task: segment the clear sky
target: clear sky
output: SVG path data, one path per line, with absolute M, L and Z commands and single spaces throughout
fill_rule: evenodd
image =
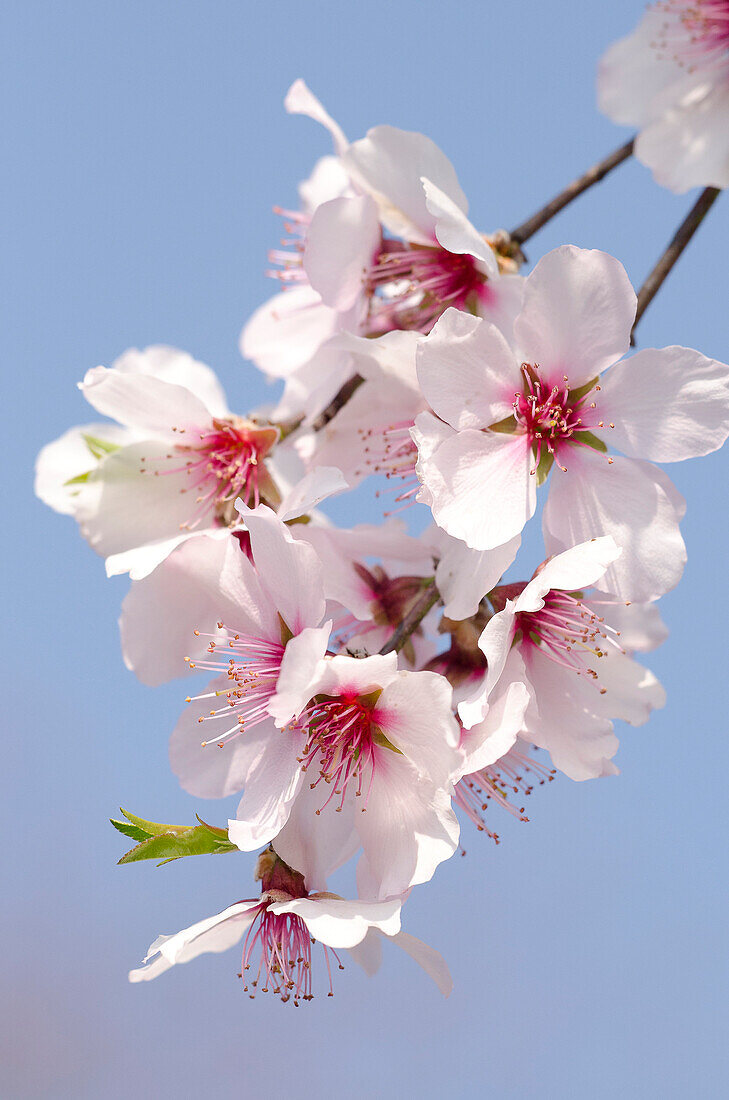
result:
M 672 636 L 650 663 L 669 689 L 669 706 L 642 729 L 621 728 L 620 777 L 578 785 L 562 778 L 532 797 L 529 825 L 501 819 L 499 848 L 465 826 L 466 858 L 454 857 L 406 905 L 407 929 L 443 950 L 457 986 L 446 1002 L 409 960 L 387 949 L 382 974 L 370 981 L 353 966 L 337 976 L 336 995 L 296 1010 L 267 997 L 250 1002 L 236 981 L 236 953 L 200 959 L 146 986 L 128 986 L 126 976 L 158 933 L 174 931 L 251 893 L 252 858 L 233 856 L 116 868 L 125 843 L 106 822 L 119 806 L 182 824 L 197 811 L 224 822 L 228 805 L 196 802 L 179 790 L 167 767 L 166 742 L 186 692 L 179 682 L 154 692 L 139 685 L 120 660 L 116 619 L 127 581 L 110 581 L 71 523 L 32 499 L 32 464 L 39 446 L 88 416 L 75 381 L 130 346 L 159 342 L 180 346 L 215 367 L 241 413 L 272 393 L 236 350 L 241 322 L 274 289 L 263 277 L 266 250 L 280 235 L 271 205 L 295 203 L 297 182 L 329 145 L 314 123 L 285 115 L 281 100 L 291 80 L 303 75 L 352 139 L 382 121 L 427 133 L 447 151 L 470 198 L 472 219 L 484 230 L 517 224 L 573 177 L 630 136 L 600 117 L 594 107 L 594 66 L 603 48 L 634 25 L 642 5 L 624 0 L 602 3 L 465 0 L 448 8 L 431 0 L 272 1 L 78 0 L 71 4 L 7 0 L 0 21 L 3 149 L 0 296 L 4 403 L 4 820 L 1 931 L 4 946 L 0 1093 L 11 1098 L 316 1097 L 662 1098 L 726 1096 L 727 860 L 726 548 L 728 452 L 672 470 L 690 504 L 684 528 L 690 555 L 683 584 L 662 603 Z M 630 161 L 529 242 L 530 260 L 564 242 L 613 251 L 639 284 L 694 198 L 661 192 L 643 167 Z M 728 277 L 729 201 L 722 198 L 640 326 L 640 346 L 683 344 L 729 359 Z M 349 524 L 377 513 L 361 495 L 338 504 L 336 517 Z M 530 573 L 540 550 L 534 538 L 523 562 Z

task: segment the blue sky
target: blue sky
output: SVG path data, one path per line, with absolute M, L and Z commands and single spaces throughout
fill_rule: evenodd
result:
M 0 1059 L 4 1096 L 67 1098 L 198 1096 L 432 1097 L 720 1097 L 726 1077 L 727 773 L 725 552 L 727 452 L 670 471 L 690 505 L 684 528 L 690 559 L 681 587 L 662 602 L 672 636 L 650 663 L 669 689 L 669 706 L 641 730 L 621 729 L 620 778 L 583 785 L 560 779 L 532 797 L 529 825 L 501 819 L 499 848 L 465 827 L 466 857 L 455 857 L 407 903 L 407 929 L 444 951 L 457 987 L 445 1002 L 408 959 L 388 950 L 382 974 L 370 981 L 352 967 L 338 977 L 335 996 L 296 1010 L 263 997 L 251 1003 L 239 987 L 235 954 L 204 958 L 142 988 L 125 982 L 149 942 L 249 894 L 253 860 L 236 856 L 117 868 L 124 841 L 106 824 L 119 805 L 170 821 L 226 818 L 227 806 L 196 802 L 179 790 L 167 767 L 166 742 L 185 693 L 179 682 L 151 692 L 137 683 L 120 660 L 116 619 L 127 581 L 110 581 L 71 523 L 32 498 L 32 464 L 38 447 L 87 415 L 75 381 L 129 346 L 160 342 L 182 347 L 218 369 L 234 408 L 254 407 L 272 393 L 236 350 L 241 323 L 274 289 L 263 277 L 266 251 L 280 234 L 271 206 L 295 203 L 296 185 L 328 144 L 313 122 L 283 113 L 282 98 L 292 79 L 303 75 L 352 139 L 381 121 L 428 133 L 453 159 L 475 223 L 485 230 L 518 223 L 574 176 L 630 136 L 595 113 L 594 66 L 603 48 L 637 22 L 639 3 L 461 3 L 449 9 L 427 0 L 298 3 L 77 1 L 72 5 L 10 0 L 1 15 L 4 172 L 1 287 L 5 428 L 5 764 L 2 785 L 6 824 L 0 929 L 6 946 Z M 550 224 L 527 247 L 531 261 L 561 242 L 603 248 L 618 256 L 639 285 L 693 199 L 660 191 L 642 166 L 629 162 Z M 729 204 L 722 198 L 640 326 L 639 346 L 686 344 L 720 360 L 729 357 L 726 256 L 729 245 Z M 378 513 L 361 494 L 336 504 L 335 515 L 348 524 Z M 537 563 L 539 544 L 527 542 L 525 574 Z

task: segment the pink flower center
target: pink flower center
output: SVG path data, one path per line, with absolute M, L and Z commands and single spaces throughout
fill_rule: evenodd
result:
M 185 659 L 191 669 L 198 668 L 226 674 L 230 683 L 228 687 L 190 697 L 185 701 L 212 699 L 223 704 L 212 708 L 208 714 L 198 718 L 199 724 L 212 722 L 219 729 L 222 722 L 227 728 L 212 734 L 202 745 L 217 744 L 220 748 L 269 717 L 268 704 L 275 692 L 285 648 L 283 644 L 228 631 L 228 639 L 212 634 L 206 651 L 218 659 L 191 661 L 189 657 Z M 224 660 L 223 653 L 231 651 L 235 654 Z M 219 621 L 218 629 L 228 629 Z M 196 630 L 194 635 L 201 636 L 201 632 Z
M 592 601 L 593 606 L 586 605 L 578 594 L 553 589 L 544 598 L 544 607 L 536 612 L 521 612 L 517 614 L 517 627 L 522 631 L 522 646 L 529 652 L 541 654 L 557 664 L 594 681 L 603 695 L 606 689 L 599 686 L 598 672 L 593 666 L 612 650 L 623 652 L 619 642 L 620 632 L 606 624 L 604 616 L 599 615 L 595 609 L 598 602 L 611 606 L 613 601 Z
M 180 528 L 193 531 L 200 523 L 213 518 L 217 524 L 226 525 L 237 519 L 234 503 L 239 497 L 249 506 L 256 508 L 263 498 L 271 503 L 277 503 L 278 495 L 263 460 L 278 439 L 278 428 L 261 427 L 239 418 L 221 419 L 215 418 L 210 425 L 199 429 L 172 429 L 187 438 L 176 445 L 161 461 L 149 462 L 143 458 L 142 473 L 152 473 L 156 476 L 185 472 L 191 484 L 180 492 L 195 494 L 194 505 L 190 518 Z
M 535 474 L 543 457 L 556 460 L 560 451 L 567 445 L 595 445 L 596 439 L 587 440 L 584 434 L 605 427 L 604 422 L 597 419 L 596 402 L 587 400 L 589 395 L 582 389 L 571 393 L 567 376 L 563 376 L 563 386 L 550 386 L 541 379 L 537 366 L 522 362 L 521 369 L 524 380 L 524 390 L 515 394 L 513 406 L 517 430 L 526 434 L 533 451 L 535 461 L 530 473 Z M 601 386 L 596 385 L 590 388 L 599 391 Z M 558 462 L 562 469 L 567 468 Z
M 653 45 L 660 57 L 668 56 L 689 72 L 704 71 L 709 75 L 713 72 L 717 76 L 729 76 L 729 0 L 660 0 L 653 5 L 653 10 L 665 14 L 665 19 L 660 36 Z
M 312 999 L 311 948 L 313 941 L 304 921 L 297 914 L 273 914 L 268 907 L 272 900 L 283 900 L 285 895 L 278 896 L 274 891 L 271 898 L 263 901 L 244 941 L 240 977 L 245 980 L 244 989 L 253 998 L 256 992 L 274 992 L 284 1003 L 291 999 L 295 1005 Z M 332 975 L 329 956 L 330 951 L 340 968 L 344 969 L 334 949 L 323 946 L 329 978 L 329 996 L 333 996 Z M 259 958 L 256 968 L 254 958 Z M 255 977 L 248 976 L 255 970 Z
M 420 486 L 416 473 L 417 448 L 410 435 L 410 430 L 414 425 L 414 420 L 403 420 L 372 428 L 359 428 L 358 432 L 363 444 L 363 465 L 355 472 L 360 476 L 381 475 L 394 484 L 390 487 L 396 494 L 395 503 L 402 506 L 386 514 L 393 514 L 412 504 Z M 379 490 L 376 495 L 381 495 Z
M 484 832 L 498 844 L 500 840 L 499 835 L 488 827 L 483 816 L 490 804 L 494 803 L 524 822 L 528 821 L 524 806 L 518 806 L 509 800 L 510 793 L 517 796 L 529 796 L 537 785 L 542 786 L 553 780 L 556 772 L 513 748 L 495 764 L 464 777 L 455 787 L 455 801 L 480 830 Z
M 414 330 L 427 333 L 447 307 L 454 306 L 463 310 L 474 310 L 479 303 L 488 299 L 492 292 L 487 283 L 487 278 L 472 255 L 450 253 L 437 244 L 428 246 L 404 244 L 396 240 L 385 239 L 379 254 L 366 276 L 366 287 L 369 297 L 369 315 L 366 324 L 367 335 L 375 336 L 394 329 Z
M 353 789 L 356 797 L 364 797 L 364 812 L 375 775 L 377 747 L 386 741 L 373 722 L 373 706 L 369 700 L 353 695 L 334 698 L 313 699 L 299 717 L 298 724 L 306 733 L 306 741 L 300 760 L 305 772 L 318 770 L 319 775 L 310 785 L 312 790 L 320 785 L 333 788 L 328 795 L 323 791 L 324 801 L 317 814 L 336 798 L 340 799 L 336 811 L 341 813 L 348 789 Z

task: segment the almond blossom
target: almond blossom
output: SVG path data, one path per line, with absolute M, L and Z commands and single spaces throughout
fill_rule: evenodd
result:
M 437 146 L 425 136 L 382 125 L 369 131 L 365 138 L 351 144 L 301 79 L 290 89 L 284 104 L 289 111 L 306 114 L 324 125 L 332 135 L 336 156 L 318 164 L 313 177 L 301 190 L 302 211 L 284 210 L 287 248 L 271 252 L 275 275 L 287 289 L 257 310 L 241 334 L 241 352 L 270 375 L 286 377 L 288 385 L 306 395 L 317 392 L 318 398 L 308 402 L 308 411 L 322 406 L 323 393 L 333 394 L 346 373 L 346 361 L 327 352 L 322 363 L 317 353 L 338 330 L 371 336 L 402 328 L 426 333 L 448 304 L 506 322 L 522 289 L 514 260 L 497 254 L 499 237 L 490 242 L 467 221 L 468 204 L 451 164 Z M 290 393 L 283 400 L 290 410 Z
M 622 639 L 620 630 L 611 623 L 611 608 L 616 601 L 597 592 L 592 595 L 584 591 L 604 583 L 610 566 L 621 554 L 613 539 L 608 536 L 587 541 L 546 561 L 528 584 L 508 586 L 491 594 L 492 603 L 504 605 L 487 624 L 478 642 L 487 662 L 487 672 L 476 692 L 459 704 L 458 711 L 466 730 L 477 726 L 488 716 L 490 695 L 497 685 L 502 693 L 509 683 L 526 684 L 532 693 L 518 737 L 548 750 L 555 766 L 576 781 L 617 772 L 611 761 L 619 745 L 613 731 L 613 720 L 619 718 L 633 725 L 644 724 L 652 710 L 664 706 L 665 692 L 653 674 L 634 661 Z M 651 610 L 642 619 L 642 609 L 634 606 L 631 617 L 637 621 L 631 640 L 637 649 L 640 638 L 647 647 L 656 624 Z M 495 760 L 515 743 L 505 744 L 500 729 L 495 736 Z M 619 620 L 625 622 L 624 603 Z
M 598 101 L 600 109 L 615 122 L 639 128 L 634 148 L 635 156 L 651 170 L 657 182 L 679 193 L 696 186 L 726 188 L 729 184 L 729 0 L 661 0 L 649 6 L 636 30 L 610 47 L 600 62 L 598 77 Z
M 327 996 L 333 996 L 333 969 L 344 969 L 340 953 L 346 949 L 369 974 L 377 967 L 380 935 L 402 948 L 422 966 L 446 997 L 453 987 L 448 968 L 439 953 L 400 929 L 402 897 L 379 901 L 347 900 L 328 892 L 308 893 L 303 876 L 285 865 L 271 849 L 259 858 L 257 877 L 262 880 L 263 891 L 260 897 L 241 901 L 175 934 L 159 936 L 150 946 L 142 967 L 128 973 L 132 983 L 152 980 L 175 965 L 187 962 L 203 953 L 220 953 L 243 941 L 239 978 L 250 997 L 271 991 L 284 1002 L 292 1000 L 295 1005 L 314 999 L 314 944 L 320 943 L 326 972 Z
M 536 508 L 538 485 L 550 478 L 551 488 L 542 519 L 548 554 L 599 535 L 612 534 L 624 552 L 606 572 L 605 587 L 624 599 L 650 601 L 676 586 L 686 559 L 679 528 L 682 501 L 664 473 L 650 463 L 677 461 L 713 452 L 729 435 L 729 367 L 686 348 L 646 349 L 618 363 L 628 349 L 637 300 L 621 263 L 604 253 L 563 246 L 541 259 L 526 281 L 523 309 L 515 320 L 512 343 L 491 323 L 450 309 L 418 347 L 418 378 L 432 412 L 418 415 L 412 435 L 419 449 L 418 473 L 423 485 L 419 498 L 430 505 L 437 524 L 473 549 L 484 550 L 503 545 L 519 533 Z M 611 444 L 623 452 L 623 456 L 607 453 Z

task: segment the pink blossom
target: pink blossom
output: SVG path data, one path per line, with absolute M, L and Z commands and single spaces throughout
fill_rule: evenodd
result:
M 418 474 L 424 486 L 418 498 L 429 504 L 438 525 L 473 549 L 485 550 L 505 544 L 517 534 L 535 511 L 538 485 L 550 477 L 551 489 L 542 520 L 547 551 L 552 554 L 589 538 L 611 533 L 624 551 L 606 574 L 605 587 L 625 599 L 652 600 L 676 585 L 684 567 L 685 551 L 678 527 L 683 502 L 663 472 L 652 465 L 707 454 L 721 446 L 729 433 L 729 367 L 685 348 L 648 349 L 617 363 L 628 348 L 637 299 L 621 264 L 607 254 L 564 246 L 544 256 L 527 279 L 523 309 L 515 321 L 512 345 L 492 323 L 450 309 L 417 348 L 418 375 L 424 395 L 436 415 L 420 413 L 412 433 L 419 450 Z M 625 457 L 607 453 L 612 443 Z

